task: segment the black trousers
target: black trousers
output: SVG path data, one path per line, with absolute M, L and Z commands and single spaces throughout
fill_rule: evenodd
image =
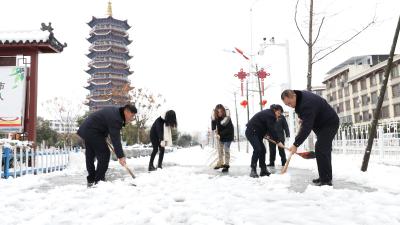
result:
M 110 150 L 109 150 L 106 142 L 105 137 L 97 136 L 84 139 L 85 143 L 85 147 L 86 167 L 88 172 L 87 181 L 91 183 L 101 181 L 105 181 L 105 175 L 108 168 L 109 163 L 110 159 Z M 97 167 L 96 169 L 94 163 L 95 157 L 97 160 Z
M 269 142 L 269 158 L 270 164 L 274 165 L 276 157 L 276 144 Z M 278 147 L 279 154 L 281 159 L 281 161 L 282 167 L 286 162 L 286 158 L 285 149 L 283 148 Z M 280 142 L 283 144 L 284 144 L 284 141 Z
M 162 167 L 163 158 L 164 156 L 165 148 L 160 146 L 160 143 L 156 140 L 152 140 L 153 151 L 152 151 L 150 159 L 149 165 L 153 165 L 155 157 L 159 150 L 158 164 L 158 167 Z
M 315 146 L 315 150 L 316 158 L 318 169 L 319 177 L 321 181 L 332 181 L 332 166 L 331 161 L 332 143 L 335 136 L 337 132 L 339 126 L 339 122 L 336 124 L 331 125 L 319 129 L 314 131 L 316 133 L 317 139 Z
M 265 146 L 263 142 L 263 137 L 260 137 L 252 128 L 248 127 L 247 128 L 245 132 L 246 137 L 252 146 L 253 148 L 253 152 L 251 160 L 251 168 L 256 169 L 257 165 L 257 161 L 259 162 L 259 166 L 261 169 L 265 169 L 266 165 L 265 160 L 266 150 Z

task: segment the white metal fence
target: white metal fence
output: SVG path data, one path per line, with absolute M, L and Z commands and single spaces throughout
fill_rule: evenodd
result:
M 388 122 L 380 123 L 377 127 L 376 134 L 373 143 L 371 154 L 371 158 L 374 159 L 386 162 L 400 162 L 400 121 L 394 121 L 392 122 Z M 366 124 L 364 125 L 352 125 L 340 126 L 332 146 L 334 154 L 357 155 L 359 156 L 365 153 L 365 150 L 368 142 L 368 138 L 371 130 L 371 124 Z M 307 140 L 306 140 L 301 148 L 312 150 L 314 146 L 310 146 Z M 309 135 L 315 145 L 316 139 L 315 134 Z
M 23 175 L 32 174 L 48 173 L 56 171 L 60 171 L 66 168 L 69 162 L 71 149 L 61 149 L 55 148 L 41 149 L 35 150 L 30 147 L 26 146 L 0 146 L 0 155 L 2 156 L 0 162 L 0 177 L 3 178 L 23 176 Z

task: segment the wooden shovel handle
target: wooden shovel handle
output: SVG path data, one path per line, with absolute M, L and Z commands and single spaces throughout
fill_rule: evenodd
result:
M 292 156 L 294 155 L 292 154 L 294 153 L 290 152 L 289 156 L 284 166 L 281 171 L 281 174 L 287 173 L 286 172 L 288 168 L 288 166 Z

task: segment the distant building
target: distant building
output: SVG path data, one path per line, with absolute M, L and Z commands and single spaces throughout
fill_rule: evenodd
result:
M 88 80 L 88 84 L 85 88 L 90 91 L 85 104 L 89 106 L 91 112 L 109 106 L 122 106 L 128 103 L 130 99 L 129 92 L 131 88 L 128 76 L 133 74 L 127 61 L 132 58 L 127 47 L 131 43 L 127 32 L 130 28 L 126 20 L 119 20 L 112 17 L 112 11 L 111 4 L 109 1 L 108 10 L 108 18 L 94 18 L 87 24 L 92 28 L 88 40 L 91 44 L 89 49 L 90 53 L 87 55 L 91 60 L 89 63 L 89 68 L 86 72 L 91 76 Z
M 388 55 L 370 55 L 364 56 L 353 57 L 329 71 L 323 82 L 326 87 L 325 97 L 337 112 L 342 123 L 361 124 L 370 122 L 375 111 L 381 85 L 384 77 L 384 73 L 387 63 Z M 395 55 L 393 62 L 393 66 L 390 74 L 380 117 L 382 121 L 389 120 L 400 121 L 400 55 Z
M 324 86 L 313 86 L 311 89 L 311 90 L 313 93 L 318 95 L 324 98 L 325 98 L 325 93 L 326 87 Z
M 71 123 L 63 122 L 59 120 L 49 120 L 50 124 L 50 128 L 58 133 L 62 134 L 65 133 L 76 133 L 78 129 L 78 125 L 75 121 L 75 123 Z

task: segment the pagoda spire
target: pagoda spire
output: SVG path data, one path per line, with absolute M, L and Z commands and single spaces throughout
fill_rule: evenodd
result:
M 107 14 L 108 16 L 112 16 L 112 5 L 111 1 L 108 1 Z

